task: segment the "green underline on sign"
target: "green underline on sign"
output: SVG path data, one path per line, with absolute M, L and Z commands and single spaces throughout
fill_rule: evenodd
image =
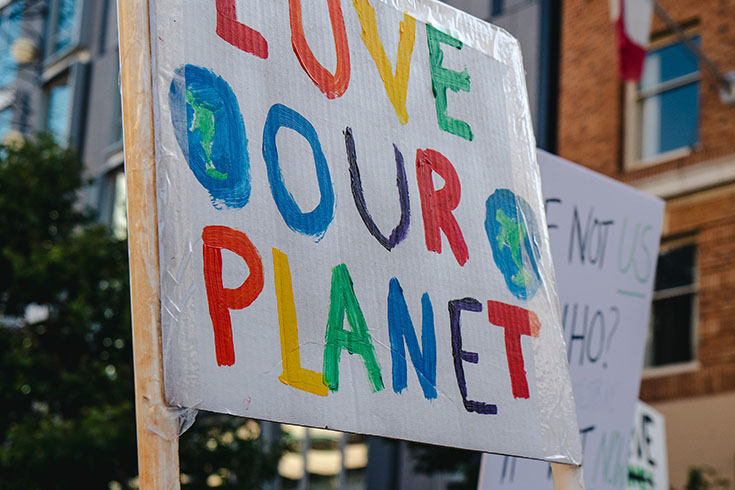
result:
M 618 289 L 617 292 L 622 295 L 630 296 L 643 299 L 645 296 L 645 294 L 640 292 L 633 291 L 621 289 Z

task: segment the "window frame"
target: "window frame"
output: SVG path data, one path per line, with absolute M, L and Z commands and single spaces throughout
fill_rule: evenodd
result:
M 0 112 L 8 111 L 10 115 L 10 123 L 8 129 L 5 133 L 0 134 L 0 138 L 4 138 L 6 134 L 15 129 L 16 121 L 16 112 L 15 107 L 17 94 L 16 83 L 20 66 L 14 59 L 15 65 L 13 68 L 14 72 L 12 80 L 5 84 L 0 86 Z M 23 36 L 23 30 L 24 16 L 22 0 L 8 0 L 4 1 L 0 0 L 0 15 L 3 11 L 15 8 L 20 4 L 20 11 L 18 31 L 13 42 L 8 44 L 8 52 L 11 52 L 13 43 Z M 0 67 L 1 70 L 5 67 Z
M 14 8 L 19 8 L 17 23 L 18 21 L 17 31 L 13 40 L 7 44 L 8 54 L 13 57 L 14 67 L 14 75 L 12 80 L 5 84 L 0 85 L 0 91 L 5 91 L 9 89 L 14 85 L 18 75 L 18 71 L 20 67 L 12 55 L 12 47 L 15 42 L 23 36 L 24 13 L 23 6 L 23 0 L 10 0 L 6 2 L 0 2 L 0 18 L 4 10 L 9 12 L 8 20 L 13 13 L 9 11 Z M 5 67 L 0 66 L 0 70 L 3 70 Z M 5 104 L 2 108 L 8 107 Z
M 44 131 L 51 133 L 57 140 L 57 144 L 64 146 L 69 145 L 71 134 L 71 124 L 73 105 L 73 98 L 72 75 L 68 69 L 50 80 L 43 85 L 43 115 L 42 126 Z M 52 133 L 49 123 L 51 96 L 53 89 L 62 86 L 66 86 L 69 92 L 65 109 L 65 128 L 63 141 L 58 134 Z
M 12 105 L 8 106 L 0 107 L 0 121 L 2 121 L 3 113 L 8 112 L 9 120 L 7 128 L 3 128 L 2 124 L 0 124 L 0 142 L 2 142 L 6 135 L 13 130 L 13 125 L 14 113 Z
M 61 0 L 52 0 L 49 2 L 48 13 L 45 20 L 44 33 L 44 51 L 43 64 L 45 68 L 55 64 L 76 51 L 86 46 L 89 34 L 89 10 L 92 3 L 85 0 L 74 0 L 78 3 L 76 12 L 77 20 L 72 37 L 68 45 L 60 49 L 55 49 L 55 45 L 57 41 L 58 25 Z
M 700 273 L 699 264 L 699 249 L 695 235 L 681 238 L 662 241 L 659 251 L 659 256 L 663 253 L 688 246 L 694 246 L 692 267 L 693 271 L 691 284 L 659 290 L 654 290 L 651 302 L 650 320 L 646 338 L 645 352 L 647 357 L 651 344 L 654 340 L 653 327 L 654 303 L 658 300 L 668 299 L 692 294 L 691 316 L 689 322 L 689 330 L 691 350 L 691 359 L 683 361 L 657 365 L 646 365 L 644 359 L 644 366 L 643 377 L 654 377 L 674 374 L 696 370 L 700 367 L 698 352 L 699 336 L 698 337 L 699 316 Z
M 76 61 L 72 63 L 45 79 L 42 88 L 42 109 L 39 113 L 41 118 L 38 126 L 48 131 L 48 123 L 50 95 L 50 89 L 61 80 L 65 80 L 70 92 L 66 110 L 67 118 L 67 140 L 57 142 L 63 146 L 73 147 L 82 152 L 85 124 L 90 68 L 88 63 Z
M 120 73 L 118 68 L 113 85 L 111 99 L 114 99 L 114 105 L 110 113 L 110 117 L 108 121 L 108 142 L 105 148 L 105 153 L 108 159 L 113 155 L 117 153 L 123 149 L 123 142 L 124 138 L 123 129 L 122 100 L 120 88 Z
M 503 15 L 505 11 L 505 0 L 491 0 L 491 17 L 495 17 Z
M 682 147 L 660 153 L 647 158 L 642 158 L 642 141 L 641 104 L 646 99 L 668 91 L 695 83 L 701 83 L 701 69 L 698 62 L 696 71 L 659 84 L 655 87 L 643 90 L 639 90 L 639 83 L 634 81 L 626 81 L 623 88 L 624 110 L 624 133 L 623 166 L 625 170 L 634 170 L 681 158 L 687 157 L 702 144 L 699 138 L 695 145 Z M 683 44 L 676 33 L 668 32 L 654 37 L 646 50 L 650 51 L 680 43 Z M 683 30 L 688 38 L 702 36 L 697 23 Z M 699 132 L 701 105 L 698 105 L 697 128 Z M 701 96 L 698 90 L 698 102 L 701 102 Z
M 123 239 L 127 238 L 127 234 L 128 225 L 126 204 L 124 204 L 127 200 L 127 193 L 125 177 L 125 170 L 122 158 L 122 153 L 108 163 L 109 167 L 100 177 L 99 198 L 99 208 L 102 212 L 100 214 L 103 223 L 107 225 L 113 235 L 118 239 Z M 126 214 L 120 222 L 116 222 L 116 212 L 123 212 Z M 120 203 L 120 193 L 121 189 L 124 193 L 124 201 Z M 118 208 L 119 203 L 124 205 Z M 119 186 L 122 181 L 122 188 Z
M 279 485 L 285 487 L 294 485 L 298 488 L 309 485 L 313 479 L 331 480 L 338 484 L 338 488 L 344 488 L 350 479 L 359 479 L 366 483 L 368 478 L 369 461 L 368 456 L 370 441 L 366 436 L 327 429 L 313 428 L 296 426 L 291 424 L 275 424 L 282 431 L 289 434 L 297 444 L 297 449 L 293 451 L 286 451 L 279 460 L 275 478 Z M 327 473 L 321 474 L 313 470 L 315 465 L 311 462 L 313 457 L 319 454 L 331 453 L 339 458 L 339 470 L 335 473 Z M 364 447 L 366 452 L 364 464 L 350 465 L 350 447 L 355 448 Z M 291 464 L 296 464 L 295 473 L 291 475 L 286 474 L 290 459 Z M 326 447 L 319 446 L 326 442 Z

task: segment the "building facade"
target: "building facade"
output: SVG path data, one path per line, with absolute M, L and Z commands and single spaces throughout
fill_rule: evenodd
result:
M 666 14 L 655 14 L 641 83 L 622 82 L 617 74 L 618 58 L 614 25 L 610 22 L 608 1 L 566 0 L 563 5 L 557 154 L 666 200 L 666 209 L 640 398 L 666 415 L 671 487 L 683 488 L 690 467 L 713 467 L 719 475 L 735 482 L 735 354 L 735 196 L 735 104 L 727 97 L 715 71 L 725 75 L 735 69 L 735 5 L 732 1 L 692 2 L 684 0 L 657 0 Z M 664 22 L 667 13 L 677 26 Z M 692 53 L 699 50 L 706 59 Z
M 30 136 L 44 130 L 52 133 L 58 142 L 78 150 L 93 184 L 84 191 L 83 202 L 99 210 L 101 220 L 112 223 L 117 233 L 125 234 L 124 183 L 117 36 L 116 2 L 111 0 L 5 0 L 0 2 L 0 137 L 7 142 L 22 135 Z

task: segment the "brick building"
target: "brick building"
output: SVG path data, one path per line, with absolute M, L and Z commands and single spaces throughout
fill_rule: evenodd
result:
M 706 61 L 694 55 L 677 34 L 656 13 L 641 83 L 622 82 L 617 75 L 617 52 L 614 26 L 610 20 L 607 0 L 565 0 L 562 11 L 558 145 L 559 155 L 667 200 L 646 362 L 640 396 L 666 415 L 670 480 L 673 488 L 682 489 L 690 466 L 712 466 L 720 476 L 735 480 L 735 287 L 735 104 L 721 94 L 721 85 Z M 679 24 L 684 33 L 723 74 L 735 71 L 735 0 L 693 2 L 686 0 L 658 0 L 659 5 Z

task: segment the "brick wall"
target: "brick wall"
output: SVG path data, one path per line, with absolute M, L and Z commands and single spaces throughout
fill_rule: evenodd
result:
M 671 236 L 696 236 L 698 271 L 698 283 L 697 306 L 698 314 L 696 356 L 698 367 L 690 371 L 644 379 L 641 388 L 641 398 L 650 402 L 675 398 L 708 395 L 735 389 L 735 184 L 672 200 L 667 203 L 667 216 L 664 229 L 665 234 Z
M 614 37 L 614 28 L 609 19 L 609 9 L 607 0 L 565 0 L 562 4 L 562 19 L 558 149 L 559 155 L 608 175 L 615 175 L 621 153 L 621 85 L 617 77 L 617 56 Z
M 561 64 L 559 112 L 559 137 L 558 146 L 560 155 L 611 176 L 627 181 L 632 181 L 735 153 L 735 104 L 725 105 L 720 102 L 719 88 L 712 73 L 701 66 L 700 101 L 701 110 L 700 133 L 701 144 L 687 157 L 627 172 L 623 172 L 623 86 L 617 77 L 618 61 L 614 27 L 609 18 L 609 6 L 606 0 L 564 0 L 562 18 Z M 664 9 L 676 20 L 684 23 L 697 20 L 702 50 L 725 72 L 735 69 L 735 0 L 709 0 L 705 2 L 693 2 L 689 0 L 658 0 Z M 663 32 L 667 27 L 654 14 L 653 32 Z
M 714 76 L 700 62 L 700 145 L 687 156 L 653 165 L 626 170 L 623 163 L 624 147 L 624 87 L 618 76 L 618 62 L 614 28 L 609 18 L 609 2 L 605 0 L 564 0 L 562 18 L 558 149 L 560 155 L 602 173 L 635 185 L 637 180 L 669 175 L 679 169 L 728 156 L 735 158 L 735 104 L 723 105 Z M 680 373 L 645 378 L 641 388 L 641 399 L 654 401 L 702 395 L 735 390 L 735 185 L 723 181 L 712 189 L 671 199 L 667 203 L 664 237 L 693 236 L 696 242 L 698 253 L 698 280 L 697 367 Z M 705 2 L 686 0 L 658 0 L 667 12 L 680 23 L 698 23 L 701 48 L 724 72 L 735 70 L 735 0 L 709 0 Z M 663 32 L 667 26 L 654 15 L 653 32 Z

